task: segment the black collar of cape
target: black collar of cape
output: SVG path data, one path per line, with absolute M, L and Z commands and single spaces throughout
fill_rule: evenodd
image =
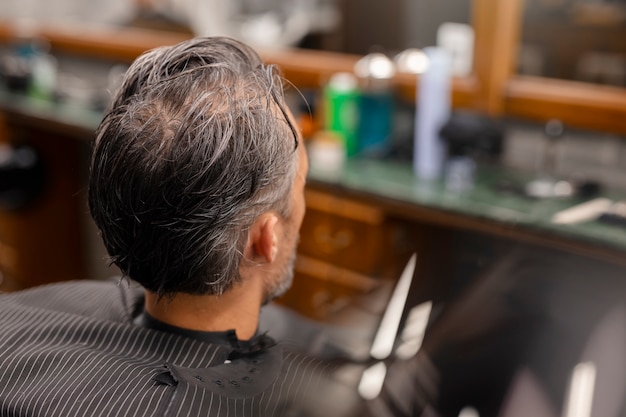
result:
M 170 363 L 164 364 L 164 371 L 156 375 L 154 379 L 157 383 L 174 386 L 183 383 L 203 388 L 231 398 L 241 398 L 250 397 L 261 393 L 276 380 L 280 372 L 282 363 L 282 349 L 265 333 L 256 335 L 251 340 L 243 341 L 238 339 L 234 330 L 230 330 L 222 332 L 206 332 L 189 330 L 167 324 L 143 312 L 135 320 L 135 324 L 151 329 L 180 335 L 208 343 L 221 345 L 228 350 L 225 362 L 203 368 L 189 368 Z

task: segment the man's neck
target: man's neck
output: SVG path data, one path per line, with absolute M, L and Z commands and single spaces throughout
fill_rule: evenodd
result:
M 171 298 L 165 297 L 159 299 L 154 293 L 146 291 L 145 308 L 146 312 L 156 319 L 168 324 L 185 329 L 199 331 L 224 331 L 234 329 L 239 339 L 247 340 L 254 336 L 257 329 L 262 297 L 253 287 L 256 281 L 247 281 L 253 283 L 248 285 L 242 284 L 236 286 L 220 296 L 208 295 L 192 295 L 180 293 Z

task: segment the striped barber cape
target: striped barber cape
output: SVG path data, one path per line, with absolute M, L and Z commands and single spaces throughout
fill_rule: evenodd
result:
M 336 364 L 289 351 L 266 336 L 259 336 L 253 348 L 240 352 L 227 345 L 209 343 L 175 334 L 149 329 L 133 324 L 133 319 L 142 311 L 143 297 L 141 289 L 126 282 L 82 281 L 49 285 L 19 292 L 0 295 L 0 417 L 27 416 L 47 417 L 96 416 L 320 416 L 329 417 L 343 415 L 345 411 L 330 411 L 319 398 L 328 394 L 352 396 L 351 390 L 334 383 L 329 377 Z

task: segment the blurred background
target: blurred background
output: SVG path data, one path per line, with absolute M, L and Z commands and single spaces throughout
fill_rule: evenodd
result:
M 293 289 L 276 304 L 308 322 L 322 336 L 300 347 L 287 320 L 277 333 L 309 353 L 385 363 L 411 356 L 424 345 L 438 369 L 437 411 L 444 416 L 626 416 L 626 299 L 626 0 L 47 0 L 1 0 L 0 13 L 0 291 L 11 291 L 69 279 L 107 279 L 120 274 L 109 262 L 86 207 L 86 182 L 93 133 L 128 66 L 142 51 L 197 36 L 230 35 L 255 46 L 265 61 L 278 66 L 287 80 L 286 99 L 299 122 L 309 153 L 311 169 L 306 189 L 307 211 L 302 230 Z M 337 377 L 354 394 L 364 378 L 362 369 L 347 369 Z M 373 354 L 378 333 L 387 335 L 388 354 Z M 401 311 L 389 327 L 383 319 L 393 309 Z M 375 384 L 359 395 L 376 395 Z M 413 269 L 405 269 L 415 253 Z

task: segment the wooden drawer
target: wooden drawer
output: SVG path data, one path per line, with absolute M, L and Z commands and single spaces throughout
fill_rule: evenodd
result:
M 308 317 L 329 323 L 343 323 L 354 318 L 357 313 L 372 315 L 378 317 L 384 306 L 389 295 L 392 284 L 392 280 L 379 280 L 302 255 L 299 255 L 296 262 L 294 282 L 291 289 L 279 299 L 280 303 L 289 307 Z
M 350 200 L 315 191 L 307 190 L 306 194 L 307 206 L 307 212 L 301 230 L 301 238 L 298 250 L 300 254 L 327 262 L 333 265 L 348 269 L 365 275 L 376 276 L 381 272 L 381 261 L 386 250 L 389 246 L 390 235 L 384 213 L 378 209 Z
M 306 316 L 329 323 L 346 324 L 373 320 L 378 321 L 385 307 L 390 291 L 399 273 L 399 260 L 406 258 L 403 246 L 403 227 L 398 221 L 388 217 L 382 210 L 348 198 L 339 197 L 327 192 L 307 188 L 306 193 L 307 210 L 301 230 L 301 237 L 295 269 L 295 278 L 291 290 L 278 301 Z

